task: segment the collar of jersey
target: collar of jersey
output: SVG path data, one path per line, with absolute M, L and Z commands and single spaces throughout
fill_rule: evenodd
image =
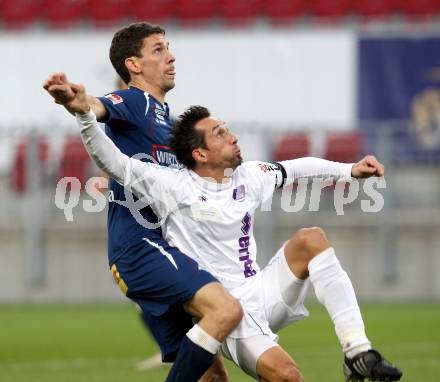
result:
M 135 86 L 129 86 L 129 89 L 135 90 L 144 93 L 145 97 L 149 97 L 155 101 L 156 103 L 160 105 L 165 112 L 169 115 L 169 107 L 166 101 L 163 104 L 159 101 L 153 96 L 149 93 Z
M 190 174 L 192 179 L 204 189 L 212 191 L 218 191 L 225 190 L 231 187 L 232 183 L 232 179 L 231 178 L 227 179 L 225 177 L 224 182 L 220 183 L 216 182 L 212 180 L 207 180 L 207 179 L 200 176 L 198 174 L 191 170 L 189 170 L 189 174 Z

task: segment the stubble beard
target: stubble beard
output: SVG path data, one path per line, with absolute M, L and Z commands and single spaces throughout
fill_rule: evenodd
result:
M 173 89 L 175 86 L 175 81 L 173 80 L 168 80 L 170 81 L 165 81 L 163 88 L 164 93 L 166 93 Z
M 243 161 L 241 155 L 236 156 L 235 154 L 231 159 L 230 162 L 229 167 L 233 168 L 234 170 L 239 166 L 241 165 Z

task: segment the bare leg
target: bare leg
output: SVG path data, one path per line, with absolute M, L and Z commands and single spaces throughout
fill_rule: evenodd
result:
M 219 282 L 212 282 L 199 289 L 192 299 L 183 305 L 185 310 L 192 315 L 200 318 L 200 321 L 191 328 L 182 339 L 176 359 L 165 382 L 174 382 L 179 381 L 196 382 L 201 378 L 212 365 L 214 361 L 221 344 L 225 338 L 241 320 L 243 313 L 242 308 L 238 301 L 227 292 Z
M 213 364 L 198 382 L 229 382 L 228 373 L 223 361 L 223 358 L 220 353 L 217 353 Z
M 261 355 L 257 361 L 256 367 L 258 376 L 265 382 L 303 382 L 304 379 L 298 367 L 294 361 L 286 351 L 280 347 L 276 346 L 269 349 Z
M 198 324 L 201 328 L 218 341 L 222 343 L 225 338 L 239 323 L 243 315 L 242 307 L 238 301 L 219 283 L 213 282 L 202 287 L 194 296 L 191 300 L 184 304 L 185 310 L 192 315 L 200 318 Z

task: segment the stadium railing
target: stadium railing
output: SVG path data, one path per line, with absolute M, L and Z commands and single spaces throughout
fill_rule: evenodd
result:
M 336 188 L 333 183 L 323 188 L 318 199 L 312 195 L 312 183 L 308 183 L 303 205 L 300 209 L 299 186 L 286 191 L 287 200 L 280 192 L 275 195 L 269 212 L 259 211 L 255 224 L 255 231 L 260 250 L 260 261 L 263 265 L 282 243 L 301 227 L 319 225 L 326 230 L 345 266 L 361 285 L 359 293 L 362 298 L 440 298 L 440 284 L 434 271 L 440 263 L 440 141 L 430 132 L 420 132 L 409 123 L 381 122 L 360 125 L 356 130 L 340 131 L 329 130 L 318 126 L 276 130 L 269 126 L 231 125 L 232 130 L 237 131 L 245 159 L 272 161 L 308 155 L 338 160 L 355 161 L 367 153 L 375 154 L 386 166 L 386 188 L 375 187 L 375 191 L 383 197 L 384 204 L 378 212 L 364 212 L 363 208 L 374 203 L 371 192 L 365 192 L 365 182 L 360 182 L 358 196 L 351 201 L 346 187 L 342 207 L 335 198 Z M 72 264 L 78 272 L 87 272 L 100 266 L 103 273 L 95 280 L 99 285 L 95 291 L 89 291 L 89 298 L 116 298 L 112 288 L 107 295 L 106 252 L 106 214 L 105 203 L 102 209 L 85 189 L 85 184 L 91 176 L 101 176 L 96 167 L 91 164 L 78 138 L 70 135 L 71 129 L 61 129 L 57 136 L 44 134 L 44 127 L 39 127 L 36 132 L 30 128 L 0 129 L 0 252 L 3 268 L 0 272 L 0 280 L 13 284 L 15 299 L 35 298 L 35 293 L 43 299 L 74 299 L 84 297 L 85 290 L 67 289 L 58 285 L 62 278 L 69 279 L 75 275 L 59 264 Z M 79 178 L 80 192 L 76 200 L 70 188 L 56 203 L 57 183 L 66 176 Z M 7 301 L 9 294 L 0 292 L 0 301 Z M 72 220 L 62 206 L 69 205 Z M 35 292 L 35 283 L 43 285 L 39 292 Z M 93 212 L 88 212 L 84 205 L 92 205 Z M 15 269 L 11 274 L 6 269 Z

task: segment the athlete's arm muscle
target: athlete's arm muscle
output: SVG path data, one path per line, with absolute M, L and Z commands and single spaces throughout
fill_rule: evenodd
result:
M 91 95 L 87 95 L 87 100 L 96 117 L 98 121 L 102 121 L 106 117 L 107 113 L 107 111 L 105 107 L 101 101 L 97 98 Z

